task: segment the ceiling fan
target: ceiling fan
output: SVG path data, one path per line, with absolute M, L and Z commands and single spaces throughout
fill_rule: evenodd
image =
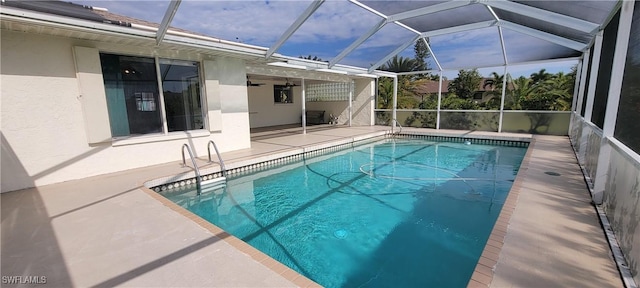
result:
M 284 86 L 289 87 L 287 88 L 298 86 L 300 86 L 292 82 L 289 82 L 288 78 L 286 78 L 286 82 Z
M 246 85 L 250 87 L 261 86 L 266 84 L 264 83 L 253 83 L 250 81 L 248 75 L 247 78 Z

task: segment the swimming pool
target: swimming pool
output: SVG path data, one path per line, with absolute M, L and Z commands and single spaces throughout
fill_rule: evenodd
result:
M 395 286 L 414 287 L 466 287 L 526 152 L 526 148 L 417 140 L 396 140 L 390 139 L 302 160 L 267 170 L 229 179 L 225 187 L 203 187 L 201 196 L 193 189 L 182 187 L 161 192 L 167 198 L 216 225 L 325 287 Z

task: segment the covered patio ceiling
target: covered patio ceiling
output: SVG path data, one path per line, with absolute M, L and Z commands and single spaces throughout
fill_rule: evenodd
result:
M 372 53 L 367 65 L 357 65 L 371 73 L 396 55 L 412 57 L 414 44 L 418 41 L 424 41 L 430 53 L 428 70 L 446 70 L 510 65 L 529 62 L 580 57 L 590 46 L 599 32 L 611 19 L 622 1 L 509 1 L 505 0 L 469 1 L 336 1 L 314 0 L 302 11 L 265 53 L 264 60 L 268 62 L 274 55 L 285 56 L 278 54 L 296 32 L 307 23 L 314 21 L 313 15 L 325 5 L 344 5 L 344 9 L 357 9 L 361 13 L 369 13 L 373 23 L 347 45 L 343 45 L 331 59 L 319 62 L 328 69 L 344 64 L 349 55 L 355 53 L 368 42 L 376 40 L 381 31 L 390 29 L 401 35 L 391 50 L 381 54 Z M 156 35 L 157 43 L 161 43 L 173 18 L 179 10 L 182 0 L 171 0 Z M 450 60 L 462 54 L 475 53 L 482 56 L 462 63 Z M 490 39 L 485 45 L 475 45 L 477 37 L 469 37 L 470 33 Z M 305 66 L 311 61 L 298 61 L 291 56 L 290 69 L 299 65 Z

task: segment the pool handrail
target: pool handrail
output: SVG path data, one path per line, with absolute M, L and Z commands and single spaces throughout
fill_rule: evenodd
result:
M 199 169 L 197 165 L 190 146 L 189 145 L 185 143 L 182 147 L 182 158 L 183 162 L 182 163 L 183 167 L 187 166 L 186 163 L 185 154 L 184 152 L 186 147 L 187 151 L 188 152 L 195 170 L 196 178 L 196 183 L 198 190 L 199 191 L 200 191 L 201 177 Z
M 396 118 L 393 118 L 392 121 L 395 121 L 400 128 L 400 130 L 396 133 L 399 134 L 401 133 L 403 127 L 402 126 Z M 394 129 L 393 131 L 394 126 L 392 125 L 391 124 L 392 132 L 393 133 L 394 133 Z
M 225 178 L 227 175 L 227 174 L 225 166 L 218 149 L 217 146 L 213 140 L 210 140 L 207 145 L 208 155 L 208 160 L 210 163 L 213 162 L 211 158 L 211 150 L 210 148 L 212 144 L 213 146 L 215 151 L 218 158 L 221 169 L 222 174 Z

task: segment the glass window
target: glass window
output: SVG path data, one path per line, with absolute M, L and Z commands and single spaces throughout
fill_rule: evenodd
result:
M 159 96 L 154 59 L 150 58 L 123 56 L 107 54 L 101 54 L 101 60 L 111 131 L 113 137 L 136 135 L 162 132 L 162 121 L 159 106 Z
M 202 107 L 200 96 L 200 86 L 198 64 L 194 62 L 168 60 L 160 59 L 160 68 L 167 121 L 168 132 L 200 129 L 204 129 Z
M 620 101 L 614 136 L 623 143 L 638 154 L 640 154 L 640 124 L 640 80 L 640 49 L 640 5 L 635 4 L 626 59 L 624 74 L 622 82 Z
M 204 128 L 203 111 L 200 90 L 199 65 L 195 62 L 169 60 L 161 59 L 159 65 L 161 71 L 156 71 L 155 58 L 149 58 L 117 55 L 100 53 L 112 137 L 121 137 L 165 132 L 161 113 L 165 113 L 167 132 L 192 130 Z M 158 72 L 162 83 L 165 110 L 161 110 L 160 95 L 158 81 Z
M 274 85 L 274 103 L 293 103 L 293 99 L 292 86 L 290 85 Z

